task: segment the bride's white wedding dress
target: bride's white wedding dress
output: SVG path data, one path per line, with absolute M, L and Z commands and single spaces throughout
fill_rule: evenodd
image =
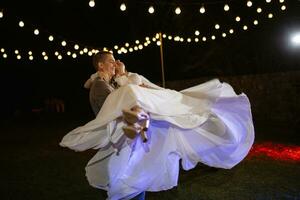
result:
M 107 98 L 96 118 L 88 123 L 69 132 L 59 144 L 77 151 L 83 151 L 90 148 L 99 149 L 97 153 L 89 162 L 86 167 L 86 175 L 90 184 L 95 187 L 107 190 L 108 198 L 114 200 L 131 198 L 143 191 L 159 191 L 169 189 L 177 185 L 179 169 L 179 160 L 181 159 L 182 168 L 188 170 L 195 167 L 198 162 L 214 167 L 229 169 L 236 165 L 247 155 L 254 141 L 254 131 L 249 100 L 244 93 L 237 95 L 229 84 L 223 83 L 216 79 L 207 82 L 178 92 L 174 90 L 159 88 L 140 75 L 140 81 L 146 85 L 151 86 L 152 89 L 139 86 L 128 82 L 125 77 L 124 85 L 110 94 Z M 124 136 L 122 128 L 125 124 L 122 120 L 122 109 L 128 109 L 137 104 L 150 113 L 151 123 L 148 132 L 149 140 L 144 144 L 138 136 L 135 140 L 130 140 Z

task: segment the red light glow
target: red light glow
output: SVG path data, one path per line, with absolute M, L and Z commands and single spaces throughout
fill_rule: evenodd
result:
M 255 156 L 259 156 L 263 155 L 271 158 L 275 160 L 292 161 L 300 162 L 300 146 L 290 145 L 278 144 L 270 142 L 264 142 L 266 143 L 254 144 L 249 154 L 250 157 Z

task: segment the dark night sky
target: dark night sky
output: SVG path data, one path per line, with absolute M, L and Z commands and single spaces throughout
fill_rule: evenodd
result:
M 41 99 L 47 96 L 75 97 L 82 96 L 82 84 L 93 71 L 91 64 L 91 57 L 84 55 L 74 59 L 65 55 L 61 61 L 57 60 L 53 54 L 56 49 L 64 53 L 69 47 L 64 48 L 59 44 L 63 38 L 72 46 L 77 43 L 81 46 L 97 48 L 104 47 L 112 47 L 116 44 L 120 46 L 126 42 L 133 43 L 137 39 L 142 40 L 147 36 L 151 37 L 158 31 L 173 35 L 180 35 L 186 38 L 194 35 L 194 30 L 199 30 L 202 35 L 215 34 L 218 38 L 214 41 L 208 41 L 204 43 L 181 43 L 165 40 L 164 45 L 164 55 L 166 80 L 173 80 L 195 78 L 203 76 L 211 76 L 268 73 L 280 71 L 300 70 L 300 48 L 293 48 L 288 45 L 289 34 L 300 29 L 300 1 L 294 0 L 286 0 L 287 11 L 281 11 L 279 0 L 273 1 L 269 4 L 261 0 L 253 0 L 253 7 L 263 7 L 263 14 L 257 14 L 255 10 L 245 7 L 246 1 L 237 0 L 227 1 L 213 1 L 209 0 L 199 1 L 191 0 L 181 1 L 127 0 L 128 10 L 122 13 L 119 8 L 121 0 L 109 1 L 96 0 L 96 7 L 92 8 L 88 7 L 88 0 L 52 0 L 32 1 L 0 0 L 0 7 L 3 11 L 4 17 L 0 19 L 0 48 L 5 48 L 8 55 L 7 59 L 0 58 L 0 73 L 3 105 L 9 103 L 12 107 L 20 103 L 25 104 L 35 99 Z M 115 51 L 115 56 L 125 62 L 128 70 L 137 72 L 156 82 L 161 80 L 160 57 L 159 46 L 151 45 L 141 51 L 119 55 Z M 213 29 L 214 23 L 219 23 L 222 29 L 234 28 L 236 32 L 228 38 L 220 38 L 220 30 Z M 251 25 L 248 31 L 241 30 L 242 25 L 233 20 L 236 15 L 241 16 L 243 23 L 248 24 L 255 19 L 259 19 L 259 25 L 255 27 Z M 176 2 L 181 5 L 182 14 L 178 16 L 173 13 Z M 149 14 L 146 10 L 152 2 L 156 9 L 154 16 Z M 207 9 L 206 15 L 201 15 L 198 10 L 202 2 Z M 30 49 L 36 55 L 34 61 L 29 61 L 27 53 Z M 224 2 L 229 2 L 231 12 L 225 13 L 223 10 Z M 49 61 L 44 61 L 40 55 L 43 50 L 49 54 Z M 19 50 L 22 55 L 22 60 L 17 60 L 14 54 L 15 48 Z M 37 26 L 41 32 L 39 36 L 34 36 L 33 31 Z M 20 19 L 26 23 L 24 28 L 17 27 Z M 48 41 L 49 34 L 53 34 L 56 39 L 52 42 Z M 270 12 L 274 13 L 274 18 L 268 20 L 266 16 Z

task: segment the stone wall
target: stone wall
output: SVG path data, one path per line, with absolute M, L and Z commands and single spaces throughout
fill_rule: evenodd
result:
M 226 82 L 233 86 L 233 87 L 237 93 L 244 92 L 248 96 L 251 103 L 253 116 L 255 121 L 275 122 L 282 123 L 300 124 L 300 71 L 295 71 L 291 72 L 284 72 L 267 74 L 235 76 L 225 77 L 218 77 L 222 82 Z M 175 81 L 170 81 L 166 83 L 166 87 L 169 88 L 179 90 L 199 84 L 216 77 L 204 77 L 199 79 Z

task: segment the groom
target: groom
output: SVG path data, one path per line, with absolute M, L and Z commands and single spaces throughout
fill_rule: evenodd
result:
M 123 63 L 119 61 L 116 61 L 112 53 L 108 51 L 101 51 L 94 55 L 93 60 L 93 65 L 98 75 L 92 82 L 90 88 L 89 96 L 90 104 L 95 115 L 96 117 L 104 102 L 107 97 L 115 88 L 113 85 L 113 78 L 116 73 L 116 68 L 120 69 L 122 67 L 123 71 L 118 70 L 118 74 L 119 73 L 125 72 L 125 67 Z M 135 197 L 131 199 L 135 200 L 144 200 L 145 198 L 145 192 L 143 192 Z

